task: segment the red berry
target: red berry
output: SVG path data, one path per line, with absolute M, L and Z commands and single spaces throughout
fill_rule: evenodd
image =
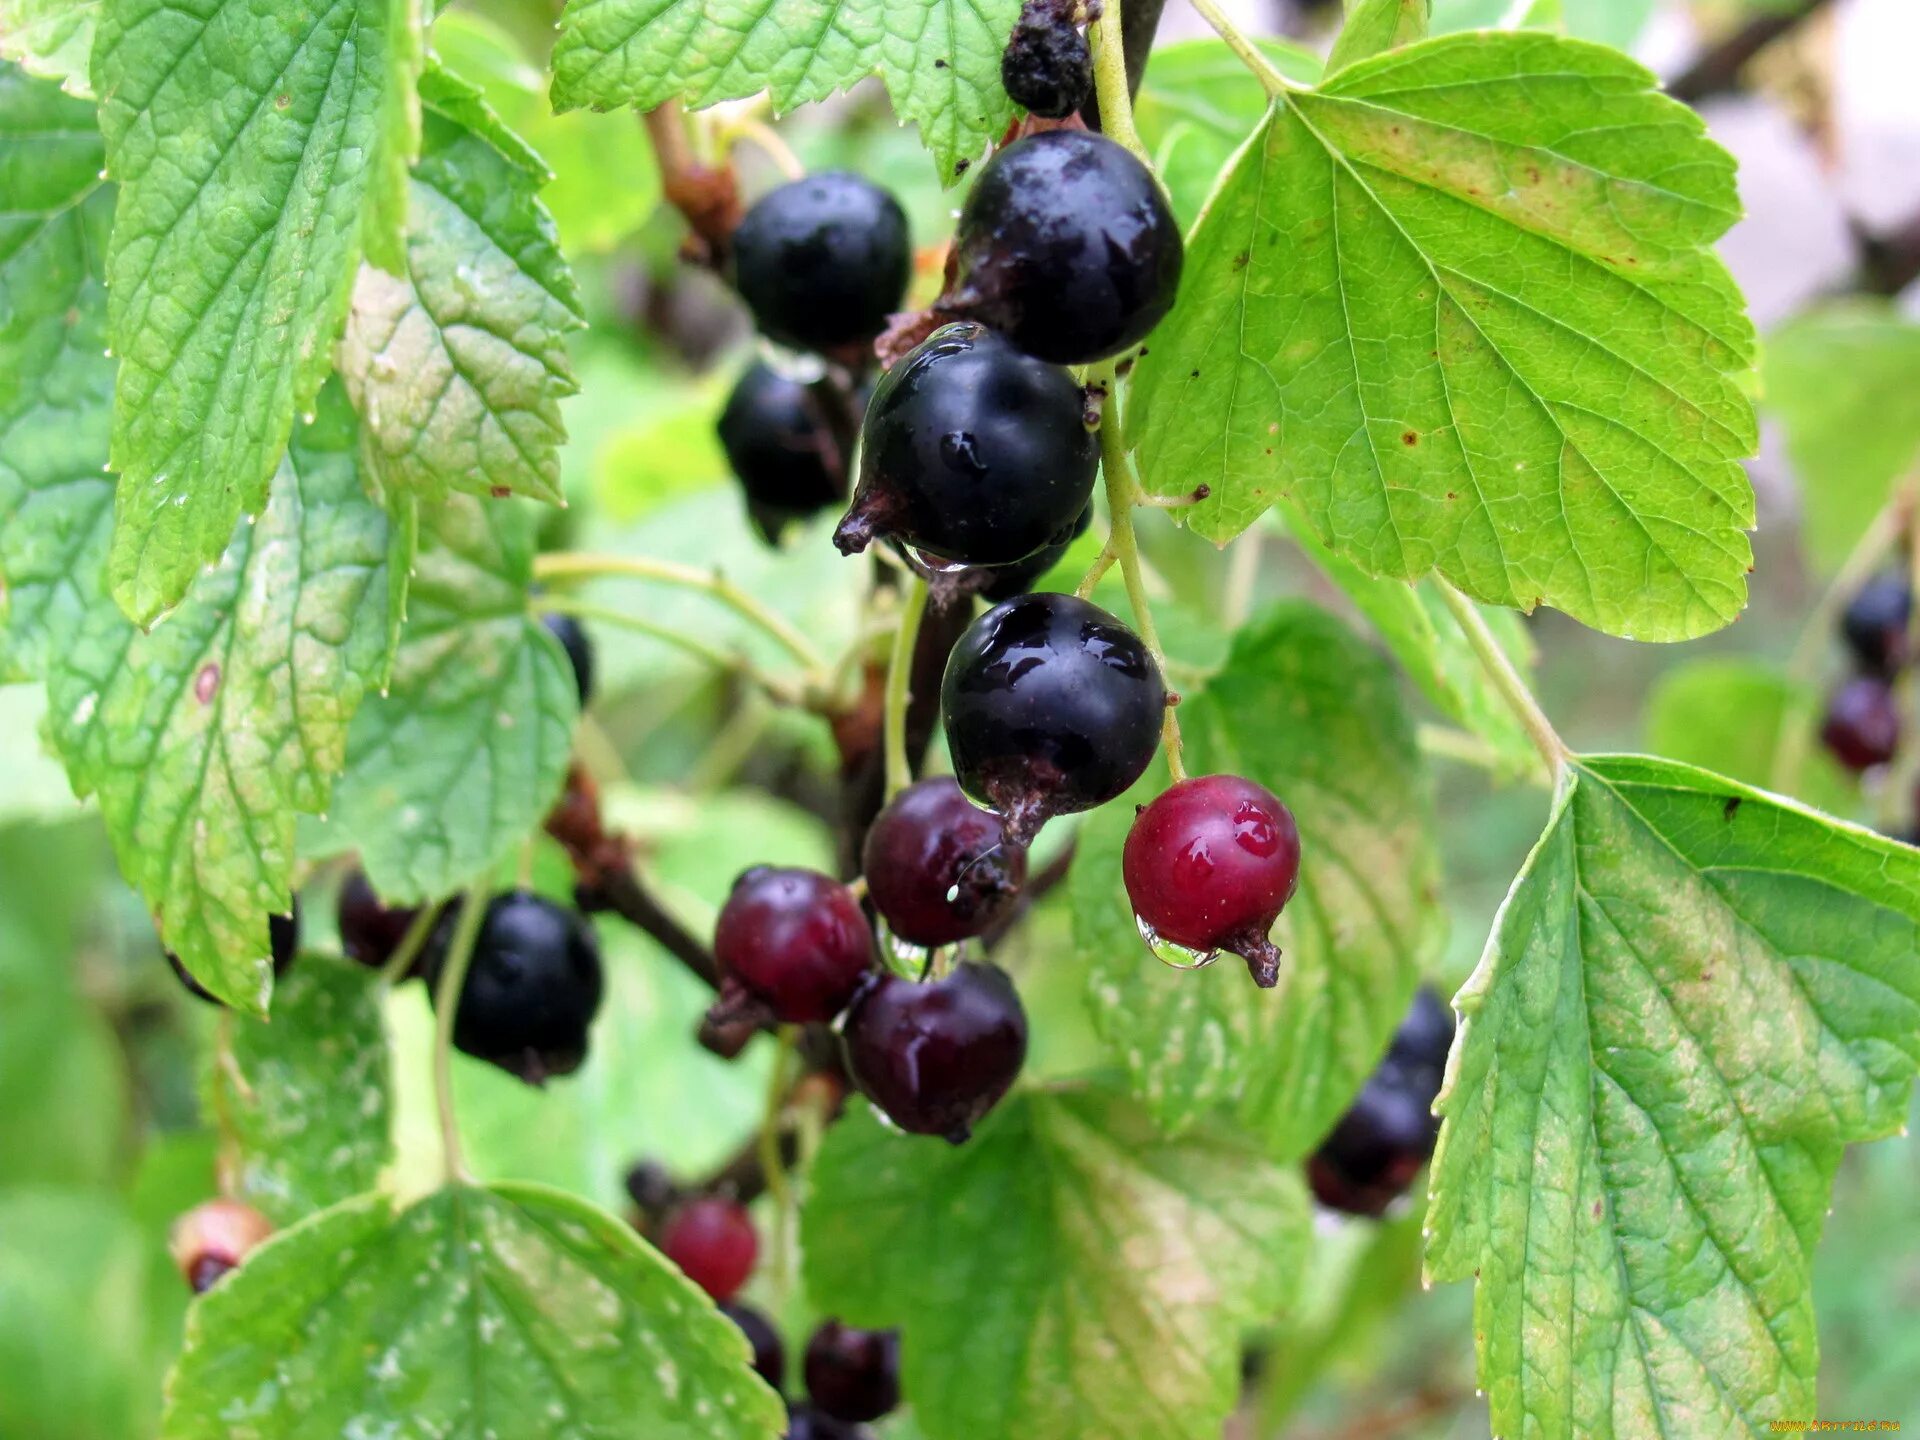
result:
M 746 1209 L 734 1201 L 715 1196 L 694 1199 L 677 1209 L 662 1228 L 659 1247 L 663 1254 L 720 1304 L 730 1300 L 751 1275 L 757 1258 L 758 1247 L 757 1234 Z
M 1227 949 L 1244 957 L 1257 983 L 1265 988 L 1277 984 L 1279 955 L 1267 933 L 1297 886 L 1301 846 L 1295 821 L 1286 806 L 1262 786 L 1233 775 L 1215 775 L 1184 780 L 1159 796 L 1139 813 L 1124 845 L 1124 883 L 1137 918 L 1153 937 L 1203 953 Z
M 881 812 L 868 831 L 863 850 L 863 866 L 870 899 L 898 937 L 914 946 L 937 947 L 979 935 L 1006 914 L 1018 895 L 1026 870 L 1026 851 L 1006 844 L 1001 817 L 971 803 L 951 777 L 922 779 L 901 792 Z
M 862 1423 L 879 1419 L 894 1410 L 900 1401 L 898 1332 L 893 1330 L 875 1331 L 858 1329 L 831 1319 L 820 1326 L 809 1341 L 804 1360 L 804 1376 L 808 1394 L 819 1410 L 840 1421 Z
M 1859 676 L 1847 681 L 1832 695 L 1821 732 L 1823 742 L 1836 759 L 1849 770 L 1859 773 L 1892 760 L 1899 747 L 1901 725 L 1897 703 L 1888 682 L 1873 676 Z
M 755 867 L 739 877 L 719 916 L 713 949 L 726 981 L 720 1006 L 738 1012 L 748 1000 L 760 1002 L 782 1023 L 826 1022 L 844 1009 L 873 964 L 871 935 L 866 917 L 848 887 L 812 870 Z
M 265 1217 L 248 1205 L 229 1199 L 216 1199 L 204 1203 L 185 1213 L 174 1224 L 169 1239 L 170 1253 L 195 1294 L 202 1294 L 240 1264 L 247 1254 L 272 1233 L 272 1227 Z

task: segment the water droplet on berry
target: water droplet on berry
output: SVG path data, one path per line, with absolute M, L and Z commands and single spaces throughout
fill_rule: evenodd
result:
M 1220 952 L 1216 950 L 1199 951 L 1163 938 L 1147 921 L 1136 916 L 1136 926 L 1149 951 L 1165 965 L 1178 970 L 1195 970 L 1208 967 L 1218 959 Z

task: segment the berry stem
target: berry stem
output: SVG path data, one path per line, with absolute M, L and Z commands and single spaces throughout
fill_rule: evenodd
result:
M 380 974 L 381 983 L 388 986 L 396 985 L 407 977 L 433 930 L 443 908 L 437 903 L 429 903 L 420 907 Z
M 787 180 L 804 178 L 806 172 L 805 165 L 784 139 L 765 122 L 753 116 L 741 116 L 722 124 L 719 139 L 729 152 L 741 141 L 749 141 L 767 157 Z
M 1213 0 L 1190 0 L 1193 8 L 1209 26 L 1215 30 L 1230 48 L 1259 80 L 1270 96 L 1278 96 L 1297 87 L 1283 75 L 1259 49 L 1255 42 L 1243 33 Z
M 811 677 L 825 670 L 824 662 L 808 640 L 794 625 L 726 578 L 721 572 L 659 559 L 572 552 L 539 555 L 535 561 L 535 577 L 542 580 L 577 579 L 610 576 L 647 580 L 705 593 L 734 611 L 777 642 L 805 667 Z
M 1077 598 L 1088 599 L 1101 581 L 1114 565 L 1117 557 L 1110 541 L 1101 550 L 1086 574 L 1079 583 L 1075 591 Z
M 442 1143 L 445 1178 L 450 1184 L 470 1181 L 460 1141 L 452 1086 L 451 1055 L 456 1015 L 487 904 L 486 886 L 482 883 L 472 886 L 464 895 L 435 994 L 435 1026 L 433 1069 L 436 1104 Z
M 1557 777 L 1572 754 L 1551 723 L 1474 602 L 1437 575 L 1432 581 L 1479 661 L 1545 761 L 1550 774 Z
M 624 629 L 653 638 L 695 657 L 722 674 L 735 675 L 762 689 L 776 703 L 795 708 L 809 708 L 810 700 L 798 687 L 762 671 L 744 654 L 728 653 L 674 627 L 607 606 L 598 605 L 573 596 L 546 593 L 535 597 L 534 604 L 538 611 L 559 613 Z
M 928 587 L 926 581 L 915 575 L 902 597 L 899 620 L 894 635 L 884 697 L 884 742 L 886 793 L 889 798 L 912 783 L 912 768 L 907 751 L 906 724 L 914 653 L 928 597 Z
M 1126 67 L 1122 7 L 1118 0 L 1104 5 L 1092 32 L 1095 87 L 1099 108 L 1101 132 L 1133 153 L 1151 170 L 1152 162 L 1138 133 L 1133 119 L 1131 89 Z

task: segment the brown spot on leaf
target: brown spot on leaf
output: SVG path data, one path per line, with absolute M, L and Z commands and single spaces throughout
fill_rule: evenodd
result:
M 1738 796 L 1730 796 L 1726 801 L 1723 807 L 1723 819 L 1729 822 L 1733 820 L 1743 802 L 1742 797 Z
M 1410 430 L 1402 433 L 1401 440 L 1404 445 L 1410 447 L 1417 446 L 1420 438 L 1416 431 Z
M 502 485 L 496 485 L 491 488 L 491 495 L 497 499 L 503 499 L 510 498 L 512 491 L 510 486 Z

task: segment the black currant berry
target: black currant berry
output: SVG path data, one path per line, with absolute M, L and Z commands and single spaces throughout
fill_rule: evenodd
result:
M 1841 623 L 1842 636 L 1862 671 L 1889 678 L 1903 668 L 1907 662 L 1913 594 L 1909 579 L 1901 572 L 1886 572 L 1868 581 L 1856 594 L 1844 613 Z
M 272 970 L 276 980 L 285 974 L 297 956 L 300 942 L 300 905 L 295 897 L 288 914 L 269 916 L 268 929 Z M 176 978 L 191 995 L 207 1003 L 218 1005 L 222 1003 L 192 976 L 174 953 L 168 951 L 165 957 Z
M 1265 788 L 1235 775 L 1214 775 L 1184 780 L 1165 791 L 1140 811 L 1127 837 L 1123 859 L 1124 881 L 1134 912 L 1150 941 L 1162 940 L 1206 955 L 1224 949 L 1242 956 L 1260 987 L 1278 984 L 1280 954 L 1267 934 L 1296 888 L 1302 849 L 1291 811 Z
M 1001 74 L 1004 88 L 1013 102 L 1036 116 L 1059 120 L 1080 109 L 1092 89 L 1093 73 L 1089 43 L 1073 21 L 1076 0 L 1027 0 L 1002 57 Z
M 1010 843 L 1025 846 L 1050 816 L 1087 811 L 1120 795 L 1144 772 L 1158 744 L 1167 696 L 1158 668 L 1137 636 L 1107 612 L 1073 596 L 1042 592 L 1006 601 L 973 621 L 950 655 L 942 687 L 943 720 L 957 779 L 968 795 L 1003 815 Z
M 939 947 L 982 934 L 1011 909 L 1027 873 L 1025 849 L 1006 845 L 1001 817 L 971 803 L 951 778 L 934 776 L 905 788 L 886 805 L 868 830 L 863 849 L 863 869 L 871 901 L 897 937 L 915 946 Z
M 386 906 L 380 899 L 364 871 L 357 867 L 348 874 L 339 891 L 336 912 L 339 935 L 344 953 L 355 962 L 373 969 L 382 969 L 390 961 L 419 914 L 418 908 Z
M 757 1232 L 744 1206 L 721 1196 L 702 1196 L 677 1207 L 660 1231 L 659 1250 L 718 1303 L 730 1300 L 752 1274 L 758 1255 Z
M 1029 355 L 1060 364 L 1083 364 L 1109 357 L 1141 341 L 1174 304 L 1184 253 L 1180 230 L 1152 173 L 1121 145 L 1091 131 L 1062 129 L 1029 136 L 1003 149 L 986 164 L 963 209 L 955 242 L 956 281 L 942 307 L 988 324 Z
M 560 643 L 566 653 L 575 676 L 579 702 L 583 708 L 591 698 L 595 673 L 594 655 L 589 637 L 580 622 L 573 616 L 558 612 L 547 612 L 541 617 L 544 626 Z
M 848 887 L 811 870 L 756 867 L 739 876 L 718 918 L 713 951 L 725 980 L 717 1012 L 730 1013 L 756 1002 L 785 1024 L 827 1021 L 843 1010 L 874 964 L 871 932 L 865 915 Z
M 598 942 L 590 924 L 578 914 L 530 892 L 514 891 L 495 896 L 487 905 L 455 1014 L 453 1040 L 457 1048 L 535 1085 L 576 1071 L 587 1056 L 590 1026 L 602 997 L 603 981 Z M 458 912 L 449 909 L 429 960 L 430 993 L 438 1004 L 438 979 Z
M 872 342 L 902 303 L 912 263 L 905 213 L 891 195 L 860 176 L 829 171 L 794 180 L 769 192 L 748 211 L 733 235 L 733 279 L 762 333 L 783 345 L 824 353 Z
M 185 1213 L 174 1223 L 169 1236 L 169 1252 L 195 1295 L 202 1294 L 240 1264 L 248 1253 L 272 1234 L 271 1223 L 255 1209 L 238 1201 L 222 1198 L 206 1202 Z
M 1082 511 L 1068 537 L 1044 548 L 1028 559 L 1009 566 L 992 568 L 981 572 L 984 582 L 978 592 L 989 602 L 1000 602 L 1034 591 L 1045 576 L 1058 565 L 1072 545 L 1089 528 L 1094 512 L 1090 502 Z
M 815 1331 L 806 1348 L 803 1372 L 808 1395 L 818 1409 L 836 1419 L 854 1424 L 876 1420 L 894 1411 L 900 1400 L 898 1331 L 863 1330 L 829 1319 Z
M 784 1387 L 785 1351 L 781 1336 L 766 1315 L 752 1306 L 732 1300 L 719 1306 L 721 1312 L 733 1320 L 749 1341 L 753 1354 L 753 1368 L 769 1386 L 778 1391 Z
M 749 517 L 764 541 L 777 545 L 787 526 L 844 501 L 843 461 L 809 387 L 758 361 L 743 374 L 730 395 L 717 426 L 718 436 L 745 496 Z
M 940 562 L 992 566 L 1013 564 L 1072 536 L 1074 525 L 1089 501 L 1098 468 L 1098 440 L 1086 427 L 1084 394 L 1067 370 L 1029 358 L 978 324 L 945 325 L 890 369 L 877 386 L 863 423 L 859 481 L 849 510 L 834 534 L 835 544 L 846 555 L 864 550 L 875 537 L 893 537 Z
M 1417 991 L 1410 1010 L 1397 1029 L 1389 1048 L 1388 1059 L 1406 1071 L 1432 1071 L 1436 1083 L 1444 1071 L 1455 1033 L 1455 1023 L 1451 1010 L 1437 992 L 1427 985 Z
M 919 984 L 891 975 L 880 977 L 858 996 L 845 1022 L 842 1038 L 847 1069 L 855 1085 L 898 1127 L 911 1133 L 941 1136 L 956 1144 L 966 1141 L 974 1125 L 1005 1095 L 1020 1071 L 1027 1049 L 1027 1019 L 1010 977 L 992 965 L 964 961 L 939 980 Z
M 1887 681 L 1874 676 L 1857 676 L 1845 682 L 1832 694 L 1820 734 L 1827 749 L 1848 770 L 1859 773 L 1892 760 L 1899 748 L 1901 724 L 1897 701 Z
M 638 1161 L 629 1168 L 623 1180 L 626 1191 L 643 1220 L 666 1214 L 682 1197 L 682 1191 L 667 1168 L 658 1161 L 649 1159 Z
M 804 1404 L 790 1404 L 788 1426 L 783 1440 L 867 1440 L 871 1433 L 863 1427 L 838 1421 L 812 1405 Z
M 1380 1216 L 1405 1192 L 1433 1152 L 1441 1124 L 1431 1109 L 1443 1083 L 1446 1057 L 1454 1033 L 1451 1014 L 1435 993 L 1423 986 L 1392 1040 L 1388 1051 L 1351 1106 L 1309 1161 L 1308 1176 L 1317 1197 L 1329 1208 L 1364 1216 Z

